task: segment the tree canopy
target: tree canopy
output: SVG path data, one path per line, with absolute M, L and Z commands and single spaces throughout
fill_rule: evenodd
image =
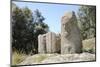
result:
M 83 39 L 91 38 L 96 36 L 96 29 L 95 31 L 96 27 L 96 7 L 94 6 L 81 6 L 78 12 L 78 16 L 79 26 L 80 27 Z
M 14 4 L 12 5 L 15 5 L 12 10 L 12 20 L 11 25 L 12 23 L 12 48 L 19 51 L 25 52 L 27 54 L 31 52 L 33 53 L 37 53 L 38 51 L 37 52 L 38 45 L 38 41 L 37 39 L 39 34 L 43 34 L 49 31 L 49 29 L 48 25 L 43 22 L 45 20 L 44 18 L 38 9 L 35 10 L 34 13 L 27 7 L 23 8 L 20 8 Z

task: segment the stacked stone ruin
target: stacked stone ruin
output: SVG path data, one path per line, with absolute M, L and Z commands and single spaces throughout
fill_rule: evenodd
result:
M 55 53 L 68 54 L 77 53 L 81 53 L 82 51 L 82 42 L 81 38 L 80 31 L 77 25 L 77 19 L 74 12 L 72 11 L 73 12 L 68 12 L 63 15 L 61 21 L 61 35 L 58 35 L 52 32 L 47 32 L 49 33 L 43 34 L 38 36 L 38 53 Z

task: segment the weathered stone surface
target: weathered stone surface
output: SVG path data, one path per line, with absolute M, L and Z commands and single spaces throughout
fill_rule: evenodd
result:
M 47 58 L 40 62 L 43 63 L 57 63 L 70 62 L 75 62 L 88 61 L 95 61 L 96 60 L 95 55 L 96 54 L 85 53 L 81 53 L 83 54 L 65 54 L 61 55 L 60 53 L 60 55 L 52 56 Z
M 60 36 L 55 34 L 55 33 L 52 32 L 48 32 L 48 33 L 41 35 L 38 36 L 38 53 L 60 53 Z
M 80 54 L 38 54 L 31 56 L 30 56 L 24 60 L 24 61 L 19 64 L 20 65 L 24 65 L 37 64 L 41 64 L 52 63 L 56 63 L 69 62 L 75 62 L 88 61 L 95 61 L 96 60 L 95 55 L 96 54 L 86 53 L 82 53 Z
M 46 35 L 46 45 L 47 53 L 54 53 L 58 52 L 57 49 L 58 48 L 57 45 L 57 41 L 56 34 L 52 32 L 48 32 Z
M 56 36 L 56 47 L 57 53 L 60 53 L 61 49 L 61 36 L 62 35 L 58 34 Z
M 51 53 L 51 35 L 50 37 L 51 33 L 51 32 L 47 33 L 46 34 L 46 45 L 47 53 Z
M 77 20 L 74 12 L 69 12 L 63 15 L 65 16 L 62 17 L 61 24 L 61 53 L 63 54 L 76 53 L 81 53 L 82 51 L 82 44 L 81 37 L 79 29 L 77 25 Z
M 56 40 L 57 42 L 56 35 L 55 33 L 51 33 L 51 51 L 52 53 L 56 53 L 57 51 L 57 47 Z
M 39 35 L 38 38 L 38 53 L 42 52 L 41 51 L 41 47 L 40 49 L 41 45 L 41 35 Z
M 43 35 L 39 35 L 38 38 L 38 53 L 46 53 L 46 35 L 44 33 Z

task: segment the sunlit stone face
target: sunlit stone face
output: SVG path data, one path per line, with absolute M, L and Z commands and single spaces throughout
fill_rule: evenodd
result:
M 77 21 L 76 17 L 74 12 L 67 12 L 69 13 L 65 13 L 61 20 L 61 52 L 62 54 L 66 54 L 67 52 L 67 54 L 74 53 L 81 53 L 82 51 L 81 52 L 82 48 L 82 43 L 81 39 L 80 32 L 77 25 L 75 24 Z

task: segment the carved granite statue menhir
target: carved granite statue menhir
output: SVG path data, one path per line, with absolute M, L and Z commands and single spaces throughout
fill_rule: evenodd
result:
M 74 12 L 72 11 L 73 12 L 69 12 L 65 13 L 61 20 L 61 53 L 64 54 L 78 53 L 81 53 L 82 51 L 82 42 L 81 38 L 80 31 L 77 25 L 77 20 Z

